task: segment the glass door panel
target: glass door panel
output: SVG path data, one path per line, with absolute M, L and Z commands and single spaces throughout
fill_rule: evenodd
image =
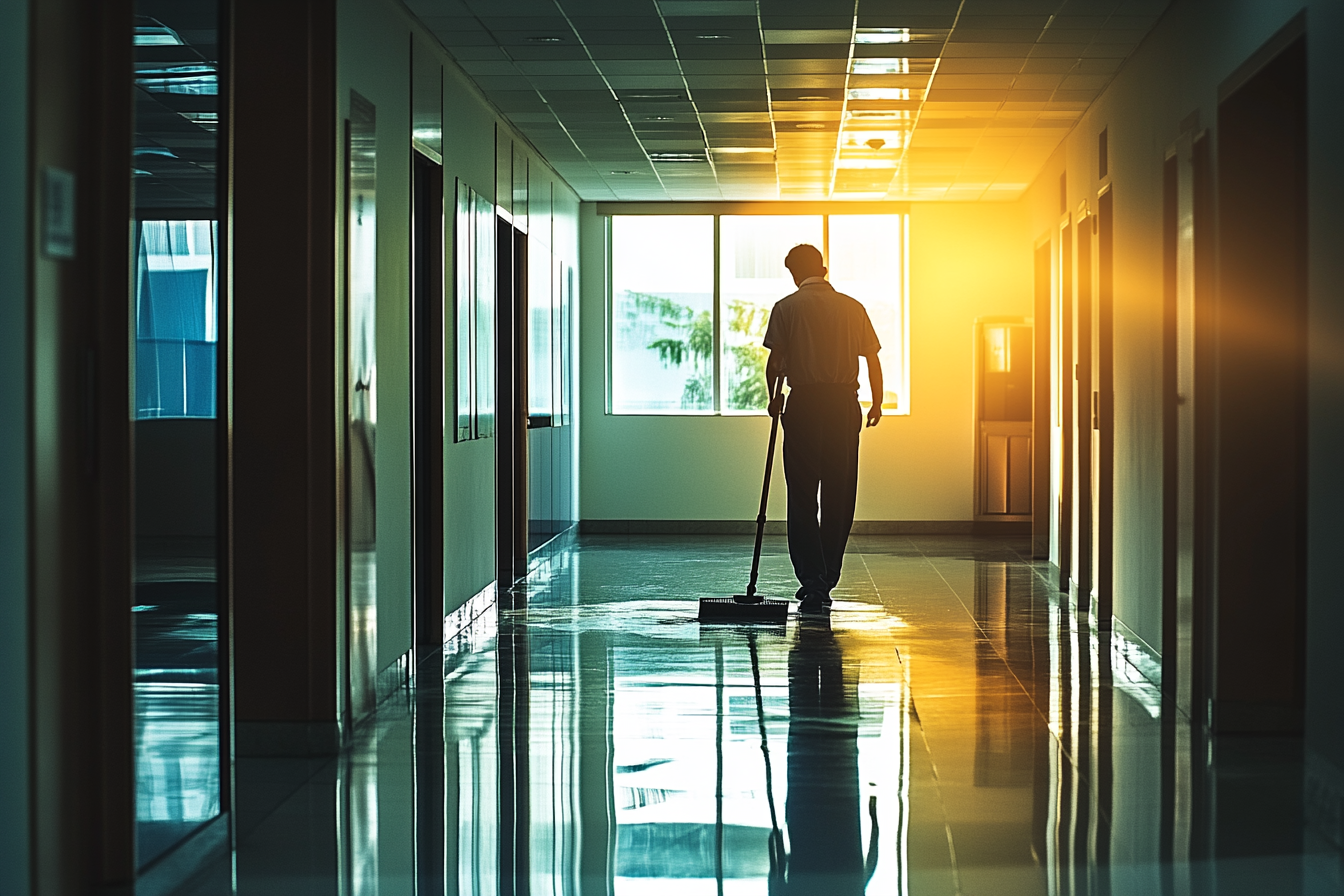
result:
M 135 665 L 137 852 L 141 867 L 162 855 L 222 811 L 222 773 L 219 637 L 217 398 L 220 275 L 217 156 L 220 3 L 215 0 L 139 0 L 136 4 L 134 92 L 135 134 L 133 180 L 135 200 L 133 310 L 135 373 L 131 404 L 135 418 Z

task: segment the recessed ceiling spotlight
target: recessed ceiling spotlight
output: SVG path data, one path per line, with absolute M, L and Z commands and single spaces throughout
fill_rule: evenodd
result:
M 547 43 L 557 43 L 565 41 L 563 37 L 554 35 L 540 35 L 538 36 L 531 36 L 526 39 L 530 42 Z
M 863 28 L 857 30 L 854 37 L 854 43 L 871 44 L 884 44 L 907 43 L 911 40 L 909 28 Z

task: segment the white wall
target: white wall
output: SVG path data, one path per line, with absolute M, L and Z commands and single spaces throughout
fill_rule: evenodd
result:
M 973 503 L 972 350 L 974 319 L 987 315 L 1030 315 L 1032 302 L 1031 248 L 1020 203 L 926 203 L 912 205 L 910 227 L 910 278 L 911 414 L 889 417 L 861 437 L 858 520 L 970 521 Z M 612 416 L 605 413 L 606 353 L 605 225 L 592 204 L 584 204 L 581 216 L 584 277 L 581 308 L 582 468 L 580 515 L 583 520 L 752 520 L 756 515 L 769 422 L 765 417 Z M 784 519 L 783 472 L 777 470 L 769 511 L 771 519 Z
M 29 786 L 28 581 L 28 354 L 27 350 L 29 285 L 27 272 L 28 234 L 27 144 L 28 124 L 28 3 L 0 3 L 0 133 L 0 383 L 0 468 L 0 720 L 0 835 L 0 892 L 17 895 L 29 893 L 30 847 Z
M 453 196 L 458 177 L 482 195 L 496 198 L 496 133 L 522 147 L 530 165 L 530 190 L 556 195 L 554 234 L 545 236 L 558 258 L 577 259 L 577 197 L 550 167 L 499 116 L 436 41 L 401 3 L 391 0 L 342 0 L 338 14 L 337 120 L 348 118 L 351 89 L 375 104 L 377 125 L 378 279 L 378 431 L 377 435 L 378 605 L 378 667 L 383 668 L 411 647 L 411 508 L 409 335 L 410 331 L 411 53 L 435 53 L 443 70 L 443 155 L 445 215 L 445 398 L 451 414 L 456 372 L 453 362 Z M 495 444 L 492 438 L 454 444 L 451 420 L 444 433 L 444 610 L 451 613 L 495 578 Z M 539 254 L 531 262 L 547 270 L 552 256 Z
M 1087 200 L 1095 213 L 1098 194 L 1097 133 L 1108 130 L 1109 165 L 1115 212 L 1114 373 L 1115 453 L 1114 616 L 1156 651 L 1162 646 L 1162 166 L 1167 151 L 1180 134 L 1182 121 L 1194 111 L 1204 128 L 1216 124 L 1219 84 L 1303 7 L 1292 0 L 1184 0 L 1171 8 L 1050 160 L 1024 198 L 1033 240 L 1051 234 L 1058 257 L 1059 175 L 1067 170 L 1069 211 Z M 1057 477 L 1052 477 L 1051 509 L 1057 507 Z

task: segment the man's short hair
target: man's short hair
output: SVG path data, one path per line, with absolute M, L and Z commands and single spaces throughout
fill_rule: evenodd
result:
M 792 248 L 785 257 L 785 266 L 791 271 L 803 271 L 820 270 L 823 266 L 823 259 L 822 254 L 815 246 L 808 244 L 801 244 Z

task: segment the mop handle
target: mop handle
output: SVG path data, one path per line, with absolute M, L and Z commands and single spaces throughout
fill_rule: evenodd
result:
M 751 597 L 755 595 L 757 583 L 770 484 L 780 416 L 774 415 L 771 418 L 771 426 L 763 482 L 761 501 L 758 515 L 754 550 L 749 582 L 746 589 L 746 596 Z M 769 385 L 770 401 L 771 405 L 782 386 L 782 377 L 776 377 Z

